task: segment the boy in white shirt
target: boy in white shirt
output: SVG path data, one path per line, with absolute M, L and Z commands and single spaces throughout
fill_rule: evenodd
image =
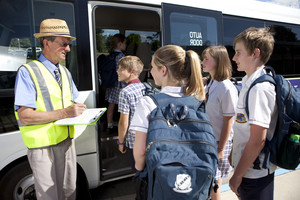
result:
M 229 183 L 232 190 L 241 200 L 273 200 L 274 182 L 274 173 L 276 166 L 271 163 L 269 169 L 263 169 L 262 166 L 264 156 L 261 152 L 265 144 L 266 138 L 272 138 L 276 126 L 277 116 L 276 95 L 275 86 L 268 82 L 258 83 L 250 90 L 248 106 L 249 110 L 249 116 L 247 116 L 245 109 L 245 98 L 251 84 L 259 77 L 266 73 L 263 68 L 269 59 L 272 53 L 274 45 L 274 39 L 268 28 L 255 28 L 251 27 L 239 34 L 234 40 L 233 45 L 235 50 L 235 54 L 233 60 L 237 63 L 238 71 L 245 71 L 246 75 L 242 81 L 242 89 L 240 92 L 238 101 L 236 119 L 233 127 L 234 131 L 232 157 L 232 164 L 235 169 L 234 173 Z M 260 169 L 253 169 L 253 163 L 259 155 L 260 165 Z

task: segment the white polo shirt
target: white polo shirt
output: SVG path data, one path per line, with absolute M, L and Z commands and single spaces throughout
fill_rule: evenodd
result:
M 142 97 L 137 105 L 136 110 L 133 117 L 130 125 L 129 130 L 138 131 L 147 133 L 148 132 L 149 120 L 150 113 L 157 107 L 155 103 L 153 101 L 149 96 L 146 96 Z M 180 97 L 184 96 L 183 91 L 183 87 L 177 87 L 165 86 L 167 87 L 163 87 L 160 93 L 164 93 L 174 97 Z
M 246 101 L 245 101 L 247 92 L 251 84 L 259 77 L 266 73 L 264 69 L 260 69 L 255 72 L 248 78 L 247 74 L 242 80 L 242 88 L 239 95 L 237 109 L 237 113 L 235 118 L 235 122 L 233 126 L 234 134 L 233 141 L 233 145 L 232 160 L 233 166 L 237 166 L 246 145 L 249 139 L 250 135 L 250 125 L 253 124 L 269 129 L 267 131 L 267 138 L 270 139 L 273 137 L 274 131 L 276 127 L 277 117 L 277 112 L 276 97 L 275 86 L 269 82 L 265 82 L 257 84 L 250 90 L 248 103 L 249 109 L 249 119 L 246 113 L 245 108 Z M 263 169 L 259 170 L 253 169 L 253 164 L 247 171 L 244 176 L 246 178 L 260 178 L 268 175 L 268 169 Z M 276 166 L 270 163 L 270 173 L 274 173 Z M 264 159 L 264 155 L 260 153 L 260 157 L 261 167 Z
M 238 98 L 238 92 L 236 88 L 233 84 L 229 79 L 219 82 L 215 80 L 210 82 L 205 89 L 205 92 L 209 91 L 209 95 L 208 100 L 206 104 L 206 112 L 211 122 L 214 132 L 217 141 L 219 141 L 223 125 L 223 120 L 224 116 L 235 116 Z M 231 129 L 231 133 L 229 139 L 232 139 L 233 135 L 233 129 Z

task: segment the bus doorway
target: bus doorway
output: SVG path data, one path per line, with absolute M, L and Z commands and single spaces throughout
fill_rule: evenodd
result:
M 144 63 L 144 70 L 139 77 L 142 82 L 153 82 L 150 76 L 150 69 L 151 57 L 155 50 L 159 48 L 161 43 L 160 34 L 160 10 L 157 8 L 152 8 L 135 5 L 118 4 L 110 3 L 100 5 L 94 5 L 94 38 L 95 60 L 95 74 L 98 74 L 97 57 L 102 54 L 107 55 L 112 51 L 111 40 L 112 36 L 119 33 L 125 35 L 126 39 L 126 47 L 125 55 L 134 55 L 139 57 Z M 102 181 L 132 174 L 128 156 L 119 152 L 117 143 L 118 135 L 117 129 L 119 120 L 118 105 L 115 105 L 113 119 L 114 127 L 113 132 L 107 130 L 107 116 L 105 115 L 101 117 L 98 135 L 99 139 L 100 172 Z M 106 88 L 102 87 L 98 81 L 97 100 L 99 107 L 107 107 L 108 103 L 105 98 Z

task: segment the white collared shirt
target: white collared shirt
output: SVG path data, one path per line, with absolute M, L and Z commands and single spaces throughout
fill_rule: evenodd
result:
M 149 96 L 144 96 L 144 97 L 140 99 L 139 103 L 137 105 L 136 110 L 133 117 L 130 125 L 129 130 L 138 131 L 147 133 L 148 129 L 149 122 L 149 118 L 150 114 L 157 106 Z M 180 97 L 184 96 L 183 91 L 183 87 L 177 87 L 165 86 L 167 87 L 163 87 L 160 93 L 164 93 L 174 97 Z
M 206 112 L 211 122 L 214 132 L 217 141 L 219 141 L 223 125 L 223 122 L 224 116 L 235 116 L 238 98 L 238 92 L 236 88 L 233 84 L 229 79 L 219 82 L 215 80 L 210 82 L 206 88 L 205 87 L 205 92 L 209 91 L 209 95 L 208 100 L 206 104 Z M 231 129 L 231 133 L 229 139 L 232 139 L 233 133 L 233 129 Z
M 233 166 L 237 166 L 246 145 L 250 137 L 250 125 L 253 124 L 269 129 L 267 131 L 267 138 L 270 139 L 273 137 L 274 131 L 276 127 L 277 117 L 277 112 L 276 97 L 275 86 L 268 82 L 259 83 L 254 86 L 250 91 L 248 104 L 249 108 L 249 119 L 245 110 L 246 103 L 245 99 L 250 86 L 256 79 L 266 73 L 264 69 L 260 69 L 255 72 L 248 78 L 247 74 L 242 80 L 242 88 L 239 95 L 237 109 L 237 113 L 235 118 L 235 122 L 233 126 L 234 133 L 233 142 L 233 147 L 232 160 Z M 264 169 L 258 170 L 252 168 L 252 165 L 247 171 L 244 176 L 246 178 L 260 178 L 268 175 L 268 169 Z M 270 173 L 274 173 L 276 166 L 270 163 Z M 262 166 L 264 155 L 260 154 L 260 161 Z

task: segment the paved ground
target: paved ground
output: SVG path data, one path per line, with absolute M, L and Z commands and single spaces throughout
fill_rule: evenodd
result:
M 277 173 L 281 174 L 275 176 L 274 200 L 299 200 L 300 198 L 300 169 L 294 170 L 296 171 L 289 171 L 281 170 L 281 169 L 276 172 Z M 222 200 L 238 200 L 238 199 L 234 193 L 230 190 L 230 189 L 222 193 Z M 224 187 L 228 187 L 228 185 L 224 185 Z
M 275 177 L 275 189 L 274 193 L 275 199 L 273 200 L 300 200 L 300 164 L 298 169 L 293 171 L 281 170 L 283 169 L 276 170 Z M 91 191 L 93 196 L 94 200 L 134 200 L 135 195 L 134 194 L 134 185 L 131 179 L 126 179 L 115 182 L 104 184 L 104 185 L 95 189 Z M 234 193 L 229 189 L 228 183 L 228 179 L 224 181 L 222 188 L 222 200 L 238 200 Z

